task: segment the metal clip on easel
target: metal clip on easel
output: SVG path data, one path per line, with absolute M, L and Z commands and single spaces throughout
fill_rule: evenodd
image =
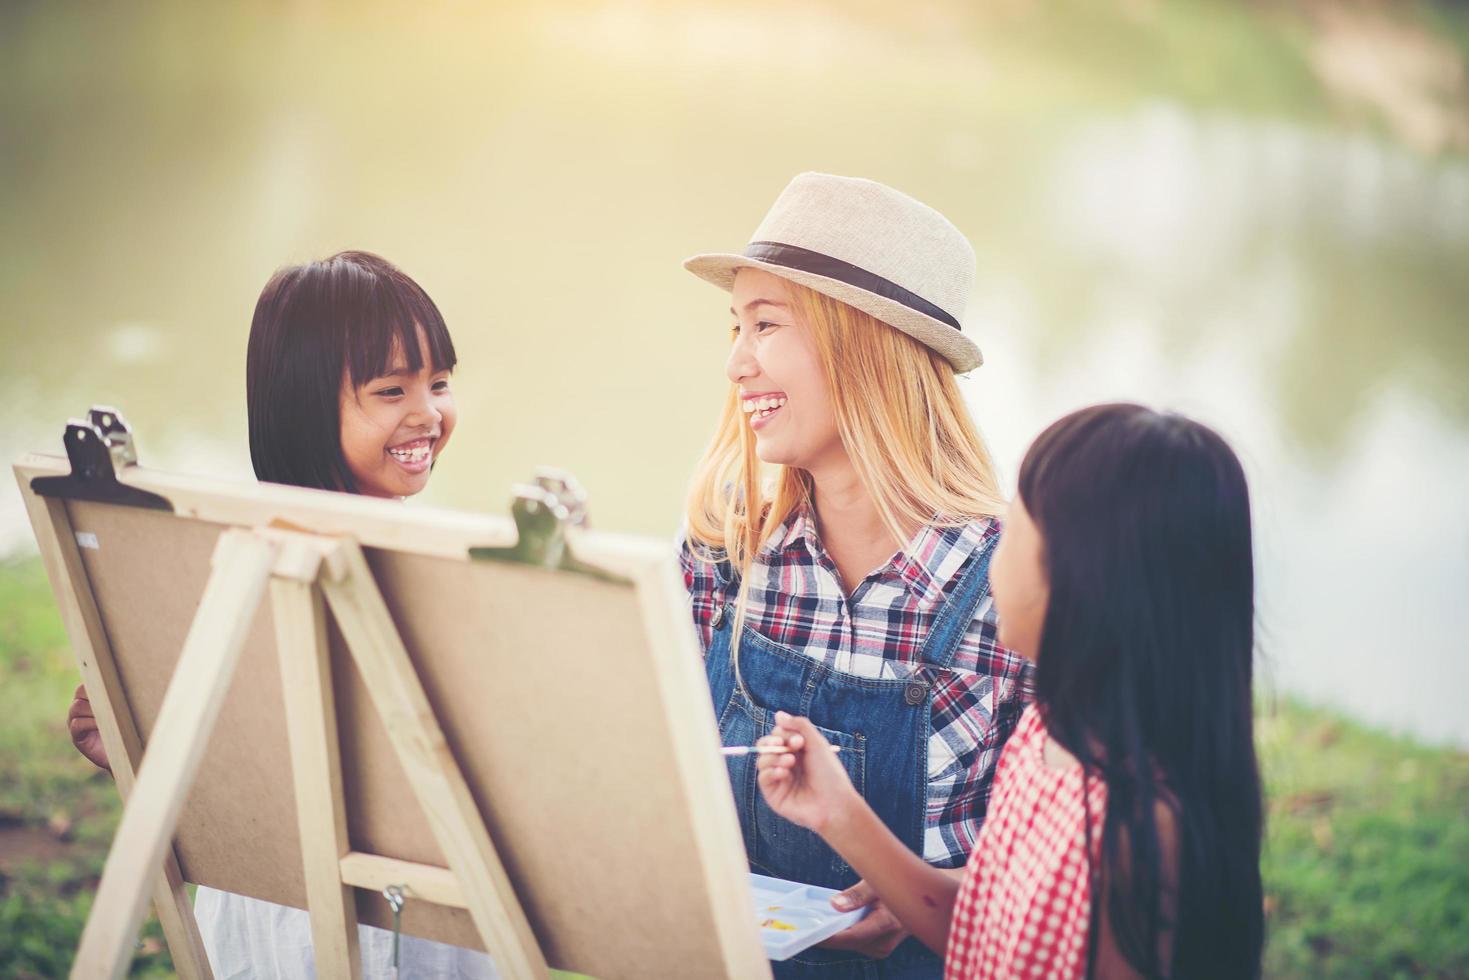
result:
M 137 453 L 132 433 L 121 413 L 108 406 L 94 406 L 85 420 L 71 419 L 65 429 L 63 440 L 71 467 L 71 473 L 65 476 L 35 478 L 32 482 L 32 490 L 41 496 L 119 504 L 170 511 L 174 508 L 164 497 L 119 482 L 118 473 L 137 463 Z
M 475 547 L 470 552 L 473 559 L 512 562 L 588 575 L 605 581 L 624 582 L 623 577 L 580 561 L 573 555 L 567 541 L 567 527 L 585 527 L 587 522 L 586 493 L 574 476 L 563 470 L 543 467 L 536 470 L 535 483 L 514 485 L 511 511 L 517 527 L 518 540 L 512 547 Z
M 534 485 L 551 494 L 566 511 L 565 523 L 579 527 L 586 527 L 588 521 L 586 492 L 578 480 L 568 471 L 556 467 L 537 467 L 534 478 Z

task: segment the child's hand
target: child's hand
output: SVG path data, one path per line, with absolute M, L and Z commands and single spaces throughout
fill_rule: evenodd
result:
M 68 728 L 74 745 L 81 754 L 99 768 L 110 771 L 110 765 L 84 685 L 78 685 L 69 709 L 67 717 Z
M 860 802 L 846 771 L 828 742 L 808 719 L 777 711 L 776 726 L 771 733 L 758 741 L 758 745 L 783 745 L 791 749 L 791 753 L 760 755 L 757 760 L 759 786 L 768 804 L 780 816 L 820 834 L 845 815 L 853 802 Z

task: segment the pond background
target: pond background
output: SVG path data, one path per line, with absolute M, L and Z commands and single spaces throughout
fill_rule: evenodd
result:
M 1245 460 L 1255 501 L 1264 690 L 1291 693 L 1428 741 L 1468 746 L 1469 428 L 1469 12 L 1463 6 L 1378 3 L 994 3 L 907 3 L 607 3 L 511 5 L 5 5 L 0 25 L 0 453 L 57 450 L 65 418 L 106 402 L 129 417 L 147 466 L 248 478 L 243 359 L 254 298 L 275 267 L 355 247 L 381 252 L 432 294 L 455 334 L 460 428 L 421 505 L 504 511 L 510 487 L 544 462 L 570 468 L 588 488 L 597 526 L 673 538 L 686 480 L 719 411 L 728 320 L 723 297 L 679 268 L 689 253 L 740 248 L 790 176 L 809 169 L 887 181 L 944 211 L 976 245 L 980 278 L 968 323 L 987 360 L 963 385 L 1010 488 L 1028 440 L 1062 412 L 1115 397 L 1181 410 L 1219 427 Z M 34 549 L 17 490 L 0 485 L 0 551 Z

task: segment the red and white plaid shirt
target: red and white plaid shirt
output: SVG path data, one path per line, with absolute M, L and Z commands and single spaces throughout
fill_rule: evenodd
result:
M 777 530 L 755 557 L 750 567 L 746 624 L 766 638 L 816 659 L 837 671 L 863 677 L 903 679 L 922 672 L 934 687 L 928 766 L 927 818 L 923 849 L 925 859 L 941 867 L 960 867 L 973 848 L 984 820 L 994 768 L 1001 749 L 1030 698 L 1030 663 L 999 646 L 994 606 L 987 589 L 948 670 L 922 666 L 918 655 L 935 617 L 962 571 L 997 543 L 1001 524 L 992 518 L 959 527 L 923 526 L 904 549 L 868 576 L 847 597 L 836 568 L 820 542 L 808 507 L 801 507 Z M 711 642 L 714 609 L 736 598 L 737 582 L 722 587 L 714 564 L 697 557 L 684 539 L 679 557 L 703 651 Z
M 1037 708 L 1030 707 L 1004 749 L 995 780 L 992 811 L 968 864 L 957 896 L 946 953 L 946 980 L 992 980 L 1039 977 L 1058 980 L 1080 980 L 1086 976 L 1092 895 L 1087 841 L 1090 821 L 1091 859 L 1098 856 L 1105 817 L 1106 784 L 1094 776 L 1087 777 L 1079 762 L 1065 768 L 1050 768 L 1044 758 L 1047 734 Z

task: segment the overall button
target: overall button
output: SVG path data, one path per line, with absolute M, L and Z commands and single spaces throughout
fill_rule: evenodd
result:
M 908 705 L 915 706 L 922 704 L 925 700 L 927 695 L 927 686 L 922 683 L 914 681 L 909 683 L 905 686 L 904 695 L 905 700 Z
M 725 605 L 721 604 L 715 608 L 712 616 L 711 623 L 712 628 L 716 631 L 721 629 L 726 618 Z

